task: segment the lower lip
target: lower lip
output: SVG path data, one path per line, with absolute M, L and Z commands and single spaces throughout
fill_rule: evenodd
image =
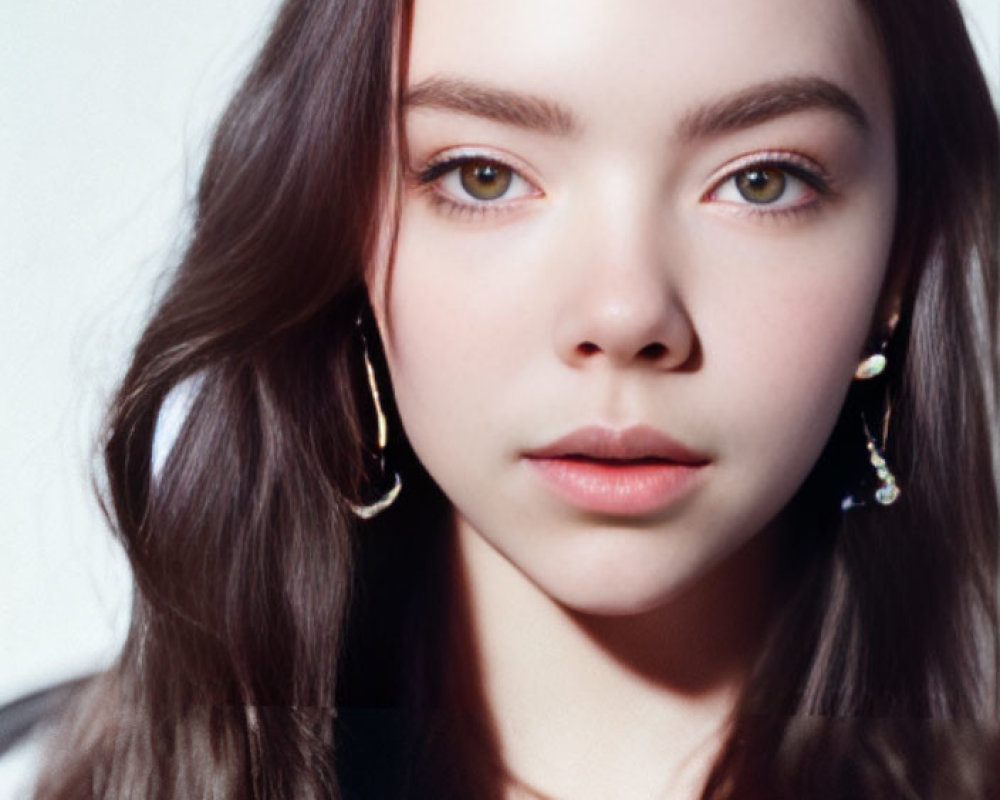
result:
M 638 516 L 663 511 L 688 491 L 694 484 L 705 465 L 668 462 L 626 462 L 618 463 L 566 458 L 531 458 L 530 462 L 548 486 L 560 497 L 585 511 L 620 516 Z

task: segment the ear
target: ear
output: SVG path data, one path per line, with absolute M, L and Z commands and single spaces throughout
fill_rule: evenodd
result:
M 384 343 L 391 328 L 389 309 L 393 272 L 400 220 L 401 190 L 400 183 L 401 177 L 394 175 L 389 180 L 384 199 L 380 204 L 380 208 L 375 242 L 365 267 L 363 276 L 367 297 L 379 335 Z
M 393 266 L 395 247 L 395 235 L 396 225 L 389 219 L 380 224 L 378 244 L 364 272 L 364 280 L 368 303 L 380 338 L 385 342 L 389 327 L 390 294 L 392 285 L 391 277 Z
M 391 330 L 391 321 L 389 312 L 392 287 L 392 277 L 401 219 L 405 180 L 397 127 L 393 124 L 388 160 L 389 167 L 383 181 L 378 206 L 375 235 L 364 270 L 363 278 L 368 299 L 379 334 L 384 344 Z
M 881 344 L 891 339 L 898 325 L 902 311 L 904 299 L 911 275 L 911 271 L 905 259 L 899 258 L 898 252 L 894 252 L 894 257 L 890 262 L 873 318 L 870 341 Z
M 902 303 L 901 294 L 895 294 L 879 304 L 873 324 L 872 337 L 875 342 L 888 342 L 894 335 L 900 319 Z

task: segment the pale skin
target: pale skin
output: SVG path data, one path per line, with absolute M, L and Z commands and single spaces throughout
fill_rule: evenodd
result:
M 407 169 L 395 259 L 372 268 L 369 287 L 404 428 L 417 454 L 453 504 L 457 548 L 468 583 L 484 692 L 512 781 L 508 797 L 531 796 L 524 787 L 564 800 L 694 798 L 726 732 L 727 720 L 773 608 L 773 530 L 828 439 L 866 343 L 891 315 L 886 282 L 896 203 L 894 137 L 888 81 L 878 47 L 858 4 L 825 0 L 509 0 L 416 0 L 405 107 Z M 655 512 L 606 514 L 584 510 L 549 490 L 525 454 L 585 425 L 614 431 L 641 424 L 659 431 L 706 457 L 690 488 Z M 478 176 L 510 178 L 501 194 L 489 197 L 495 183 L 462 183 L 462 162 Z M 755 167 L 766 170 L 762 194 L 744 195 L 737 184 Z

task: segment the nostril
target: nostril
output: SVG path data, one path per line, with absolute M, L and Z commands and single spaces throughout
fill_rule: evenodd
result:
M 600 349 L 594 342 L 585 341 L 578 345 L 578 349 L 581 354 L 587 356 L 592 355 L 600 351 Z
M 638 354 L 640 358 L 647 360 L 654 361 L 662 359 L 667 352 L 666 346 L 661 343 L 650 343 L 641 349 Z

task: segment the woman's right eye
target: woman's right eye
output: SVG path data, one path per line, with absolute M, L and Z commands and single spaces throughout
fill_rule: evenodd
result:
M 435 200 L 459 210 L 474 212 L 493 210 L 526 198 L 540 196 L 541 192 L 513 167 L 499 160 L 480 156 L 461 156 L 441 160 L 430 165 L 419 174 L 419 183 L 429 188 Z

